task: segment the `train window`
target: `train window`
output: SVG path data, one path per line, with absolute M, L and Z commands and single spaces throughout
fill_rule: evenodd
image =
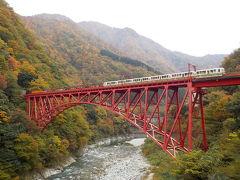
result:
M 153 80 L 158 79 L 159 79 L 159 76 L 154 76 L 150 78 Z

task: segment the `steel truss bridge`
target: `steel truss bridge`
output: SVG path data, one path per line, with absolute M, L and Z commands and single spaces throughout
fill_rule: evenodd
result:
M 202 148 L 205 152 L 208 148 L 202 97 L 206 92 L 207 87 L 234 85 L 240 85 L 240 75 L 226 75 L 218 77 L 209 77 L 193 79 L 191 77 L 183 79 L 133 84 L 117 86 L 103 87 L 95 87 L 57 91 L 28 94 L 26 95 L 27 103 L 27 112 L 30 117 L 38 126 L 42 131 L 48 124 L 52 122 L 57 115 L 66 110 L 72 107 L 83 104 L 90 104 L 99 106 L 109 110 L 123 117 L 143 132 L 150 138 L 160 147 L 172 157 L 176 157 L 177 151 L 183 151 L 187 152 L 191 151 L 194 146 Z

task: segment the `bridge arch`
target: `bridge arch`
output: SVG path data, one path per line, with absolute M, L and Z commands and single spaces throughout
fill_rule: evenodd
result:
M 141 86 L 106 87 L 90 88 L 50 92 L 34 94 L 30 94 L 26 96 L 28 102 L 27 111 L 32 120 L 36 122 L 41 130 L 42 130 L 60 113 L 72 107 L 84 104 L 89 104 L 99 106 L 119 115 L 141 130 L 143 132 L 172 157 L 176 156 L 177 151 L 191 151 L 195 139 L 199 141 L 197 146 L 200 142 L 206 151 L 207 145 L 202 102 L 202 95 L 204 94 L 201 88 L 193 88 L 191 81 L 183 80 L 185 81 L 178 82 L 178 86 L 174 83 L 166 84 L 149 84 Z M 193 116 L 195 111 L 199 113 L 198 126 L 198 132 L 194 136 L 193 127 Z M 188 105 L 188 118 L 184 120 L 181 114 L 184 106 Z M 184 95 L 181 99 L 179 96 L 179 89 L 181 89 L 184 88 Z M 174 108 L 174 112 L 170 111 Z M 197 134 L 198 138 L 194 138 Z
M 56 117 L 60 114 L 66 110 L 67 110 L 74 107 L 81 105 L 92 105 L 101 107 L 109 111 L 122 117 L 132 124 L 136 127 L 140 128 L 140 126 L 139 125 L 134 123 L 129 119 L 122 113 L 121 114 L 121 109 L 120 111 L 114 110 L 116 111 L 112 111 L 112 109 L 113 108 L 102 105 L 94 103 L 67 103 L 63 104 L 54 108 L 52 111 L 46 112 L 41 118 L 41 119 L 45 119 L 45 121 L 42 121 L 42 124 L 38 124 L 40 129 L 43 130 L 53 121 L 55 117 Z M 132 115 L 132 116 L 137 117 L 137 115 L 133 114 Z M 48 120 L 46 122 L 46 119 L 50 119 Z

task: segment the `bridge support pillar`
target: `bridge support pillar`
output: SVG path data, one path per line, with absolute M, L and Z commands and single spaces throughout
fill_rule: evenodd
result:
M 175 82 L 170 83 L 163 82 L 148 84 L 123 86 L 111 87 L 89 88 L 64 91 L 49 92 L 37 94 L 31 94 L 26 96 L 28 103 L 27 110 L 30 117 L 39 127 L 42 130 L 59 114 L 65 110 L 78 105 L 87 104 L 95 105 L 109 110 L 119 115 L 127 120 L 133 125 L 137 127 L 156 143 L 160 147 L 172 157 L 175 157 L 178 151 L 182 151 L 189 152 L 196 146 L 201 148 L 207 151 L 207 139 L 206 135 L 204 114 L 202 98 L 204 91 L 200 88 L 194 88 L 191 79 L 175 83 Z

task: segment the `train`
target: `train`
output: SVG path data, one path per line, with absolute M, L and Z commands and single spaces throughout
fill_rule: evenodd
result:
M 193 78 L 198 78 L 216 76 L 221 76 L 225 74 L 225 72 L 224 68 L 212 68 L 210 69 L 203 69 L 195 71 L 185 72 L 175 73 L 169 74 L 157 75 L 153 76 L 136 78 L 132 79 L 128 79 L 113 81 L 108 81 L 103 83 L 103 86 L 113 86 L 127 84 L 133 84 L 142 82 L 159 81 L 164 81 L 174 79 L 179 79 L 192 77 Z

